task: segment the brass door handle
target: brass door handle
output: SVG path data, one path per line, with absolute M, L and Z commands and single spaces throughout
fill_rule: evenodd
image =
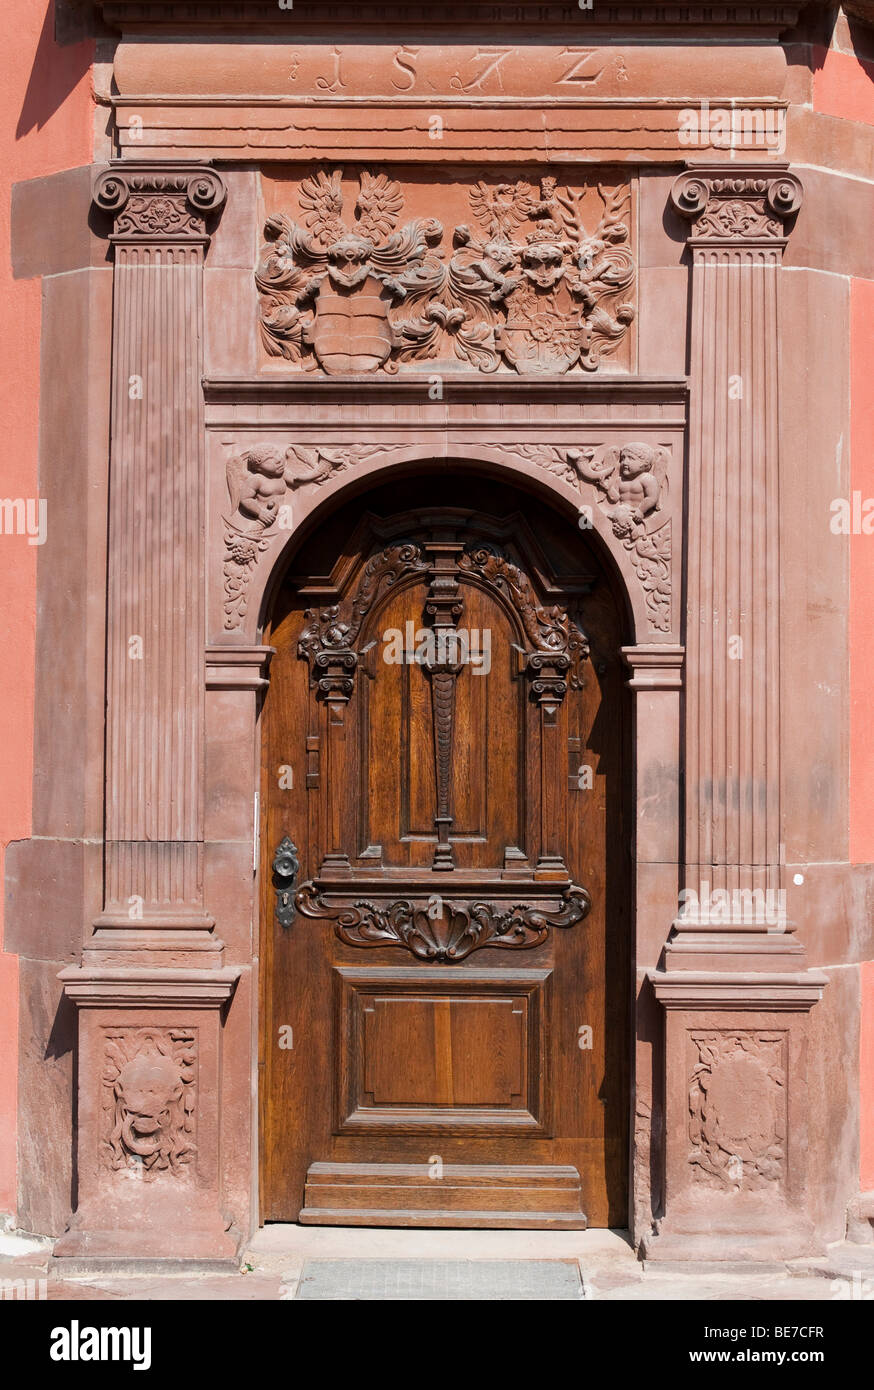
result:
M 288 836 L 284 836 L 275 850 L 272 866 L 276 891 L 276 919 L 281 927 L 286 928 L 290 926 L 295 917 L 294 892 L 300 865 L 297 856 L 297 848 Z

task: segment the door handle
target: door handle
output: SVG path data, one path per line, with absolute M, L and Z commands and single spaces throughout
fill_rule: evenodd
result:
M 297 848 L 288 836 L 284 836 L 277 846 L 274 855 L 272 866 L 276 891 L 276 919 L 281 927 L 286 928 L 290 926 L 295 917 L 294 891 L 300 867 Z

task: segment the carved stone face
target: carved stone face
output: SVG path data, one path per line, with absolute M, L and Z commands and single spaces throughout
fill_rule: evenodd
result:
M 563 248 L 558 243 L 543 241 L 526 247 L 522 255 L 523 272 L 530 282 L 540 289 L 551 288 L 560 281 L 565 274 L 566 268 Z
M 142 1055 L 127 1063 L 120 1072 L 116 1084 L 116 1094 L 122 1117 L 122 1138 L 127 1151 L 147 1158 L 161 1149 L 164 1133 L 171 1123 L 172 1107 L 180 1098 L 183 1086 L 177 1066 L 170 1057 Z
M 285 466 L 284 458 L 277 448 L 266 447 L 261 449 L 251 450 L 247 455 L 247 466 L 249 471 L 269 477 L 278 477 L 282 476 Z
M 652 458 L 651 451 L 647 448 L 632 445 L 623 447 L 620 454 L 620 476 L 625 479 L 632 479 L 637 477 L 642 473 L 649 470 L 652 465 Z
M 369 259 L 374 250 L 373 243 L 366 238 L 351 233 L 340 238 L 328 248 L 329 275 L 333 283 L 341 287 L 352 288 L 362 283 L 369 275 Z

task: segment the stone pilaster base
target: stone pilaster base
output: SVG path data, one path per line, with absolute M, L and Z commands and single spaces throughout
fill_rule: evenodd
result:
M 238 972 L 230 969 L 204 970 L 119 967 L 67 969 L 60 976 L 79 1011 L 78 1099 L 78 1202 L 68 1230 L 55 1245 L 55 1256 L 77 1262 L 144 1259 L 230 1261 L 236 1258 L 240 1237 L 222 1208 L 219 1157 L 222 1012 L 233 991 Z
M 809 1011 L 821 996 L 827 978 L 814 972 L 761 974 L 677 972 L 652 972 L 654 992 L 666 1011 L 665 1082 L 666 1136 L 664 1212 L 642 1243 L 641 1253 L 646 1260 L 779 1260 L 815 1253 L 818 1247 L 807 1211 L 807 1111 L 805 1055 Z

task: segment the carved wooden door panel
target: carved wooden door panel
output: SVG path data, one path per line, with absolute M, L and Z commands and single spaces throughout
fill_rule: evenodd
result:
M 614 615 L 589 574 L 554 574 L 547 559 L 549 536 L 535 536 L 520 513 L 506 518 L 437 509 L 398 516 L 365 516 L 345 543 L 325 538 L 324 555 L 287 579 L 267 641 L 276 648 L 265 712 L 263 846 L 264 970 L 262 1080 L 263 1217 L 310 1223 L 565 1227 L 625 1222 L 627 1067 L 624 889 L 608 894 L 608 858 L 629 876 L 621 815 L 622 693 Z

